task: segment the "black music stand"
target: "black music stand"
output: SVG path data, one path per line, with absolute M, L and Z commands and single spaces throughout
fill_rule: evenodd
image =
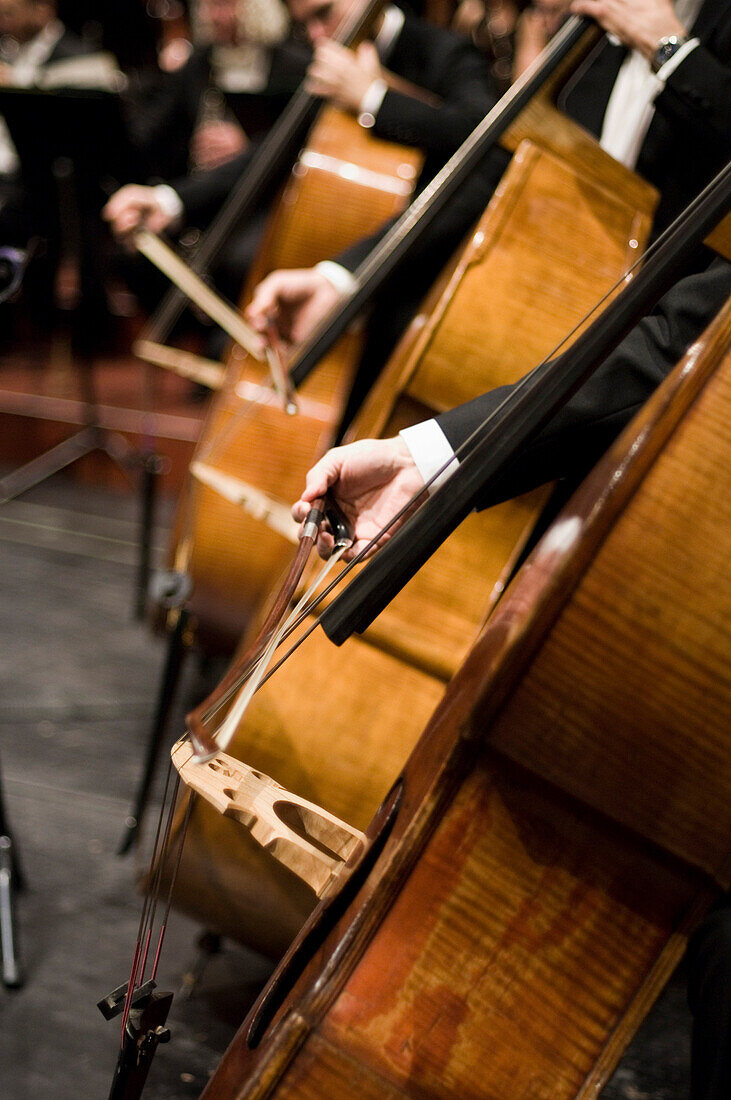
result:
M 80 431 L 0 480 L 0 504 L 11 500 L 94 451 L 104 451 L 128 476 L 140 476 L 142 530 L 137 583 L 136 614 L 143 617 L 150 574 L 149 553 L 157 476 L 161 468 L 160 458 L 151 450 L 135 451 L 120 434 L 112 432 L 100 424 L 93 365 L 98 337 L 108 317 L 104 293 L 107 238 L 99 213 L 109 192 L 134 175 L 135 161 L 126 130 L 120 98 L 116 93 L 101 90 L 0 88 L 0 114 L 4 117 L 20 158 L 31 235 L 45 241 L 51 276 L 70 231 L 79 260 L 80 299 L 72 317 L 71 342 L 73 361 L 78 364 L 81 398 L 85 408 L 85 423 Z

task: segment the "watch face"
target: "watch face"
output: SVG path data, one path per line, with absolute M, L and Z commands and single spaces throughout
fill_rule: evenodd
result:
M 683 43 L 685 41 L 677 36 L 673 36 L 665 40 L 661 40 L 654 53 L 652 59 L 652 69 L 656 72 L 674 55 Z

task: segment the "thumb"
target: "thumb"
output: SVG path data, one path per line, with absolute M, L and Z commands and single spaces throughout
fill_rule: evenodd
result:
M 326 453 L 310 470 L 306 476 L 306 485 L 302 495 L 302 501 L 311 502 L 320 496 L 324 495 L 330 487 L 334 485 L 339 479 L 342 464 L 340 456 L 341 448 L 334 448 Z

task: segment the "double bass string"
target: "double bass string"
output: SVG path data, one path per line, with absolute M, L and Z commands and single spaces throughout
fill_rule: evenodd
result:
M 127 1023 L 135 991 L 142 985 L 153 931 L 157 905 L 160 893 L 163 858 L 168 848 L 174 809 L 180 784 L 180 778 L 177 774 L 171 790 L 171 781 L 173 770 L 171 760 L 167 770 L 164 790 L 153 843 L 150 865 L 150 874 L 141 912 L 133 958 L 122 1017 L 121 1034 L 121 1041 L 124 1046 Z M 160 939 L 156 953 L 156 962 L 159 957 Z

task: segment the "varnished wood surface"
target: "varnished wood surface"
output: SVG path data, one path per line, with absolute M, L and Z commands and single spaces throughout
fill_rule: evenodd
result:
M 581 589 L 561 617 L 533 665 L 529 680 L 517 691 L 491 734 L 492 743 L 521 762 L 529 761 L 553 782 L 717 877 L 725 887 L 731 884 L 723 860 L 731 835 L 729 723 L 731 632 L 731 588 L 727 578 L 731 552 L 730 442 L 727 422 L 731 408 L 731 359 L 707 384 L 687 418 L 682 422 L 598 554 Z M 731 346 L 731 317 L 728 313 L 718 339 Z M 592 665 L 602 665 L 602 677 L 592 674 Z M 520 715 L 520 737 L 514 737 Z
M 719 700 L 729 709 L 729 683 L 713 676 L 724 630 L 718 597 L 728 598 L 728 574 L 712 548 L 729 519 L 716 501 L 728 488 L 728 433 L 721 445 L 715 433 L 718 415 L 729 417 L 731 302 L 699 354 L 697 345 L 602 461 L 524 566 L 427 727 L 405 770 L 404 803 L 383 855 L 354 904 L 316 956 L 257 1051 L 245 1051 L 246 1022 L 206 1092 L 206 1100 L 316 1097 L 335 1089 L 338 1096 L 529 1097 L 533 1100 L 596 1096 L 648 1004 L 682 951 L 687 932 L 714 894 L 710 871 L 725 885 L 729 854 L 731 785 L 727 732 L 715 724 Z M 650 576 L 657 615 L 643 621 L 642 649 L 656 656 L 646 664 L 638 647 L 629 654 L 648 676 L 635 700 L 650 692 L 662 652 L 681 685 L 707 674 L 715 693 L 690 725 L 680 690 L 669 698 L 667 712 L 637 729 L 631 706 L 612 714 L 616 741 L 634 737 L 637 782 L 628 786 L 622 754 L 609 752 L 600 778 L 605 798 L 600 810 L 566 793 L 572 769 L 566 767 L 557 786 L 552 752 L 571 742 L 571 764 L 583 780 L 589 773 L 597 727 L 592 707 L 580 711 L 563 697 L 563 682 L 546 683 L 541 671 L 555 640 L 572 641 L 574 696 L 612 701 L 627 667 L 606 656 L 613 636 L 641 618 Z M 698 631 L 679 649 L 660 610 L 690 622 L 699 596 L 689 583 L 678 587 L 667 557 L 680 562 L 686 577 L 700 572 L 716 597 L 716 611 L 701 614 Z M 624 562 L 626 585 L 616 595 L 610 619 L 586 627 L 581 608 L 601 586 L 611 560 Z M 653 495 L 676 471 L 683 464 L 685 493 L 703 518 L 699 536 L 689 531 L 684 507 L 665 508 L 659 521 Z M 551 752 L 536 751 L 530 711 L 516 702 L 553 693 L 554 701 L 542 723 Z M 651 539 L 634 543 L 630 569 L 626 533 L 650 515 L 662 528 L 666 553 L 659 559 Z M 638 804 L 646 798 L 657 807 L 661 784 L 674 797 L 674 828 L 656 825 Z M 716 448 L 720 457 L 698 462 L 699 452 Z
M 403 208 L 408 202 L 423 159 L 418 151 L 380 139 L 360 126 L 353 117 L 333 107 L 325 106 L 281 196 L 280 204 L 264 239 L 259 262 L 254 269 L 248 283 L 253 286 L 270 271 L 281 268 L 307 267 L 319 261 L 335 257 L 346 245 L 367 236 Z
M 592 1066 L 637 988 L 637 974 L 649 974 L 666 941 L 690 911 L 696 882 L 634 850 L 631 839 L 609 835 L 601 822 L 555 799 L 554 793 L 520 772 L 495 766 L 488 756 L 476 766 L 437 828 L 416 868 L 316 1033 L 307 1042 L 303 1067 L 298 1056 L 276 1097 L 360 1096 L 363 1080 L 373 1089 L 391 1088 L 397 1096 L 488 1097 L 528 1096 L 540 1100 L 578 1096 Z M 229 1095 L 251 1098 L 268 1094 L 247 1089 Z M 340 1075 L 339 1092 L 331 1092 L 333 1068 Z

